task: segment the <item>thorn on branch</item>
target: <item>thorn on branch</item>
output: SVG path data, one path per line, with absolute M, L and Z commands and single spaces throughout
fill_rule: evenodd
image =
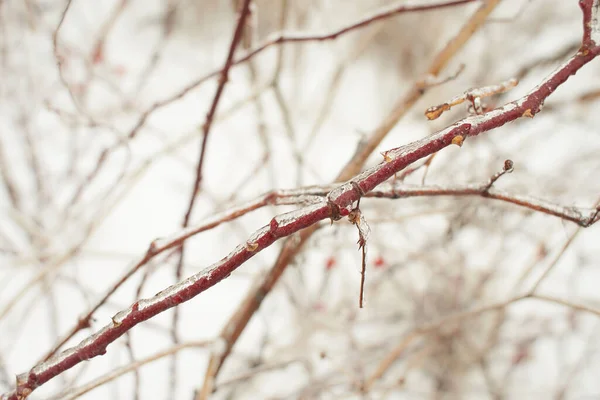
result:
M 151 258 L 152 257 L 157 253 L 159 249 L 157 243 L 157 241 L 160 239 L 154 239 L 150 244 L 147 250 L 145 257 Z

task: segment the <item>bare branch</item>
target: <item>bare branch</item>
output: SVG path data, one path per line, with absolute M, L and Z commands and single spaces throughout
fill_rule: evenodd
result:
M 191 299 L 227 277 L 236 269 L 256 254 L 283 237 L 289 236 L 328 218 L 337 220 L 350 214 L 363 193 L 368 193 L 408 165 L 455 143 L 455 137 L 469 138 L 486 132 L 522 117 L 534 117 L 540 110 L 545 100 L 562 84 L 600 53 L 600 46 L 594 45 L 597 27 L 597 7 L 592 9 L 592 1 L 581 0 L 585 21 L 590 27 L 589 37 L 594 46 L 586 46 L 542 82 L 525 96 L 498 109 L 464 119 L 428 137 L 386 152 L 386 159 L 381 163 L 359 174 L 352 179 L 329 192 L 327 200 L 312 204 L 297 210 L 276 216 L 265 226 L 258 230 L 226 257 L 203 271 L 162 291 L 152 298 L 137 301 L 128 309 L 117 313 L 109 324 L 77 345 L 32 368 L 29 372 L 18 376 L 16 389 L 1 398 L 14 400 L 26 398 L 39 386 L 85 360 L 104 354 L 108 345 L 138 324 Z M 487 307 L 482 310 L 503 308 L 508 302 Z

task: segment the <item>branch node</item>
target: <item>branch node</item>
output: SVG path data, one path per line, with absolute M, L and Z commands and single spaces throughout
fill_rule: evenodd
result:
M 331 199 L 332 192 L 329 192 L 326 199 L 327 203 L 328 206 L 330 210 L 330 214 L 329 218 L 332 226 L 334 221 L 336 221 L 340 220 L 343 216 L 347 216 L 348 214 L 348 210 L 344 208 L 342 208 Z

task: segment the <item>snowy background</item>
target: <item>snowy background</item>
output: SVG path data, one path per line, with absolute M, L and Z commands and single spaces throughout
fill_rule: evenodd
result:
M 133 138 L 127 138 L 146 110 L 223 65 L 235 25 L 235 2 L 222 0 L 73 0 L 58 31 L 65 0 L 4 0 L 0 6 L 0 393 L 12 389 L 15 375 L 29 370 L 146 251 L 153 240 L 179 232 L 194 180 L 202 127 L 218 83 L 213 78 L 150 114 Z M 214 399 L 370 398 L 409 399 L 587 399 L 600 398 L 599 316 L 531 298 L 465 319 L 453 320 L 414 339 L 364 395 L 360 387 L 415 328 L 458 312 L 503 301 L 527 290 L 555 262 L 538 292 L 600 309 L 600 231 L 505 203 L 474 197 L 422 197 L 398 200 L 364 199 L 360 206 L 371 227 L 365 309 L 358 309 L 360 260 L 356 229 L 345 220 L 320 227 L 254 316 L 216 380 Z M 208 142 L 202 185 L 190 226 L 271 190 L 331 183 L 354 153 L 360 141 L 379 125 L 395 104 L 424 73 L 435 55 L 480 5 L 476 3 L 429 12 L 399 15 L 331 40 L 272 47 L 231 71 Z M 445 186 L 485 182 L 511 158 L 515 171 L 500 178 L 494 186 L 514 194 L 535 196 L 564 206 L 588 209 L 598 202 L 600 163 L 600 60 L 594 61 L 555 92 L 537 117 L 518 121 L 438 153 L 428 170 L 425 183 Z M 581 39 L 581 13 L 576 0 L 504 0 L 441 75 L 450 76 L 464 66 L 457 78 L 429 90 L 387 136 L 367 164 L 381 162 L 380 152 L 425 136 L 467 115 L 467 107 L 459 106 L 430 123 L 422 112 L 470 88 L 521 78 L 517 88 L 488 100 L 493 106 L 519 98 L 577 49 Z M 236 54 L 241 54 L 281 29 L 282 7 L 286 10 L 285 32 L 331 32 L 395 2 L 356 0 L 255 1 L 248 32 Z M 83 399 L 190 399 L 203 382 L 207 360 L 219 344 L 179 350 L 174 375 L 170 357 L 161 358 L 83 395 Z M 254 282 L 270 268 L 282 244 L 278 242 L 246 263 L 227 279 L 179 308 L 179 343 L 215 340 Z M 172 310 L 138 326 L 107 349 L 107 354 L 79 365 L 34 391 L 32 399 L 69 398 L 69 391 L 122 366 L 172 347 Z M 187 240 L 183 276 L 190 276 L 222 258 L 275 215 L 295 208 L 268 206 Z M 64 348 L 78 343 L 139 297 L 149 297 L 175 282 L 176 253 L 166 252 L 137 271 L 94 315 L 91 328 L 78 333 Z M 421 168 L 405 180 L 420 185 L 424 174 Z M 269 86 L 281 56 L 276 88 Z

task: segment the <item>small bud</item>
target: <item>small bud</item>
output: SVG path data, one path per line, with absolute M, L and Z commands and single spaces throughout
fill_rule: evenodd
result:
M 252 252 L 256 251 L 258 247 L 258 243 L 254 242 L 252 243 L 248 243 L 247 241 L 246 246 L 246 250 Z
M 504 171 L 508 173 L 512 172 L 514 164 L 512 160 L 508 159 L 504 161 Z
M 430 120 L 434 120 L 440 117 L 442 113 L 450 109 L 451 106 L 447 103 L 445 103 L 440 105 L 431 107 L 426 110 L 425 112 L 425 116 Z
M 452 138 L 452 144 L 459 145 L 457 146 L 462 147 L 464 141 L 464 137 L 462 135 L 458 135 Z

